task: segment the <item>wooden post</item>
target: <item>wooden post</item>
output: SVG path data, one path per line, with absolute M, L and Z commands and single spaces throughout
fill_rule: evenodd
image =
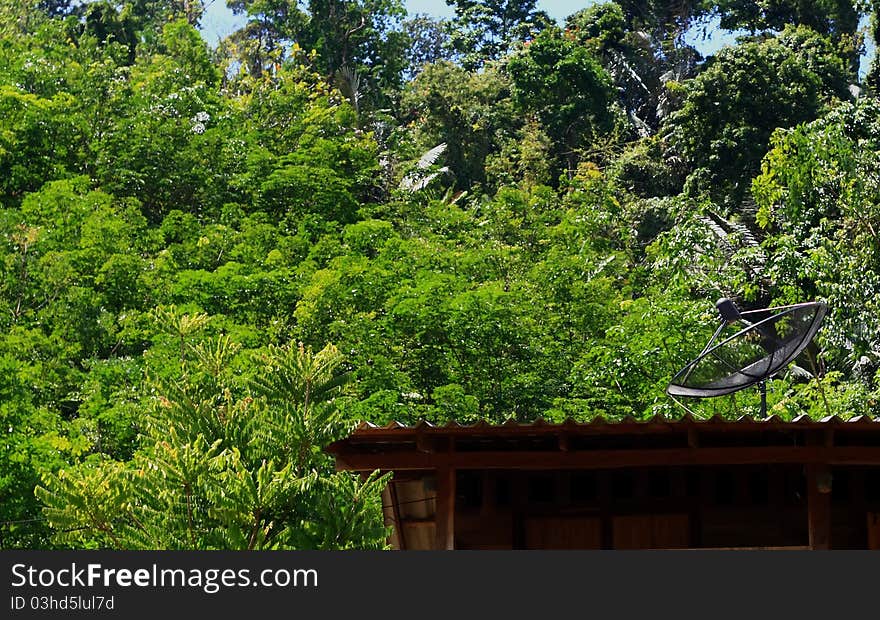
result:
M 831 496 L 829 483 L 830 477 L 830 471 L 827 465 L 808 465 L 806 469 L 807 479 L 809 545 L 813 549 L 830 549 L 831 527 Z
M 598 484 L 598 493 L 600 517 L 600 525 L 601 531 L 600 535 L 601 543 L 601 548 L 607 550 L 614 549 L 613 524 L 613 519 L 611 489 L 611 472 L 603 470 L 598 472 L 597 478 Z
M 399 501 L 396 486 L 396 481 L 393 479 L 389 481 L 388 488 L 393 512 L 394 526 L 397 536 L 399 550 L 406 550 L 405 525 L 401 516 Z
M 512 538 L 512 549 L 527 549 L 526 515 L 525 512 L 528 505 L 528 485 L 527 474 L 523 472 L 517 472 L 510 478 L 511 500 Z
M 437 469 L 436 502 L 436 536 L 435 549 L 450 550 L 454 549 L 455 509 L 456 481 L 456 470 L 451 467 L 445 466 Z

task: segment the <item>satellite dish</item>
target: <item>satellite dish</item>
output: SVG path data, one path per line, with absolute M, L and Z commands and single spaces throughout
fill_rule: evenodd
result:
M 721 324 L 698 357 L 689 363 L 673 377 L 666 391 L 673 398 L 677 396 L 703 398 L 722 396 L 756 385 L 760 386 L 762 399 L 762 414 L 766 414 L 766 381 L 784 369 L 808 346 L 816 334 L 828 309 L 824 302 L 812 302 L 741 312 L 730 299 L 722 298 L 716 303 L 721 319 Z

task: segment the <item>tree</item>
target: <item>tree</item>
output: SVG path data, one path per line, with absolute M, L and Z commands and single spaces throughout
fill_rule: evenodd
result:
M 386 544 L 380 493 L 386 479 L 373 476 L 362 482 L 349 473 L 333 473 L 320 449 L 347 430 L 335 404 L 344 376 L 339 371 L 341 356 L 332 345 L 315 354 L 301 346 L 270 347 L 260 360 L 264 368 L 247 386 L 234 384 L 229 367 L 238 349 L 226 336 L 188 346 L 178 379 L 159 382 L 143 446 L 129 463 L 104 460 L 46 476 L 37 493 L 46 506 L 45 515 L 59 532 L 59 541 L 76 545 L 125 549 L 308 549 L 380 548 Z
M 426 65 L 449 59 L 451 55 L 449 48 L 449 30 L 448 23 L 444 20 L 438 20 L 426 14 L 417 14 L 409 17 L 403 24 L 402 29 L 408 41 L 407 63 L 406 76 L 410 79 L 414 78 L 422 69 Z
M 401 104 L 413 124 L 416 140 L 426 150 L 443 143 L 447 145 L 444 158 L 454 177 L 456 187 L 462 189 L 486 181 L 484 164 L 488 155 L 499 151 L 505 140 L 513 136 L 518 123 L 510 95 L 510 82 L 507 75 L 492 65 L 479 73 L 473 73 L 450 62 L 445 61 L 429 65 L 409 84 L 403 95 Z
M 700 55 L 694 48 L 677 39 L 672 42 L 659 38 L 656 30 L 640 30 L 629 22 L 620 4 L 612 2 L 596 3 L 566 18 L 566 34 L 586 47 L 597 56 L 614 81 L 622 104 L 634 123 L 636 131 L 643 136 L 653 134 L 674 104 L 674 96 L 667 87 L 668 82 L 680 82 L 690 78 L 697 72 Z
M 684 85 L 685 97 L 682 107 L 668 118 L 666 126 L 674 146 L 692 169 L 688 182 L 689 191 L 706 194 L 716 201 L 735 206 L 748 196 L 751 178 L 759 171 L 760 161 L 767 148 L 770 136 L 777 127 L 788 127 L 817 118 L 834 99 L 849 99 L 847 71 L 828 40 L 804 27 L 788 27 L 777 37 L 759 38 L 722 50 L 703 73 Z
M 682 1 L 674 0 L 615 0 L 621 6 L 628 29 L 632 31 L 647 31 L 653 39 L 663 42 L 666 46 L 675 45 L 688 29 L 695 19 L 701 16 L 705 11 L 705 2 L 701 0 L 686 0 Z
M 0 380 L 0 422 L 4 429 L 4 438 L 0 448 L 0 532 L 0 544 L 4 549 L 23 548 L 51 548 L 51 530 L 40 517 L 40 506 L 33 493 L 42 473 L 54 470 L 64 465 L 67 459 L 82 453 L 87 442 L 80 436 L 68 433 L 62 415 L 34 399 L 31 377 L 37 368 L 24 362 L 20 351 L 14 351 L 14 347 L 28 347 L 34 343 L 24 330 L 15 330 L 5 336 L 1 344 L 0 367 L 3 371 Z
M 250 194 L 255 206 L 277 217 L 289 217 L 293 222 L 309 216 L 316 221 L 350 222 L 355 219 L 359 202 L 371 200 L 379 191 L 377 143 L 371 133 L 360 130 L 356 110 L 317 75 L 293 65 L 254 83 L 238 102 L 241 118 L 249 128 L 242 137 L 250 147 L 248 154 L 232 162 L 239 176 L 238 187 Z
M 256 72 L 251 74 L 258 78 L 265 68 L 263 61 L 277 62 L 289 57 L 287 51 L 292 47 L 318 53 L 314 59 L 315 67 L 329 83 L 334 84 L 341 78 L 343 69 L 355 72 L 368 88 L 367 97 L 376 106 L 387 104 L 389 93 L 399 89 L 405 65 L 404 57 L 407 39 L 398 24 L 406 14 L 400 0 L 309 0 L 304 11 L 297 0 L 268 1 L 264 0 L 228 0 L 228 5 L 237 13 L 247 13 L 252 20 L 245 28 L 246 38 L 239 33 L 232 36 L 240 40 L 249 39 L 257 43 L 250 50 L 264 60 L 248 62 Z
M 613 103 L 615 99 L 610 78 L 596 58 L 588 49 L 565 36 L 559 30 L 547 30 L 509 60 L 506 68 L 512 83 L 512 98 L 518 110 L 527 115 L 534 114 L 553 142 L 554 170 L 557 175 L 563 171 L 572 172 L 585 151 L 592 150 L 601 155 L 602 141 L 614 128 L 616 122 Z
M 850 0 L 779 0 L 769 3 L 745 2 L 741 0 L 721 0 L 707 4 L 721 16 L 720 26 L 729 30 L 748 29 L 753 33 L 766 30 L 782 30 L 787 25 L 803 25 L 822 35 L 829 37 L 834 43 L 837 52 L 844 61 L 854 82 L 858 73 L 859 57 L 863 51 L 862 38 L 858 31 L 862 11 L 857 2 Z
M 846 377 L 862 380 L 872 388 L 877 388 L 874 374 L 880 366 L 880 323 L 877 318 L 875 289 L 880 283 L 880 259 L 877 224 L 880 215 L 875 198 L 880 190 L 877 160 L 872 154 L 880 136 L 877 101 L 869 98 L 854 104 L 842 104 L 817 121 L 774 134 L 772 148 L 763 161 L 761 174 L 754 181 L 754 194 L 758 207 L 757 220 L 768 236 L 763 245 L 769 258 L 766 270 L 776 299 L 787 301 L 818 297 L 827 300 L 831 309 L 824 332 L 827 360 Z
M 772 3 L 750 3 L 739 0 L 717 0 L 709 5 L 721 14 L 721 26 L 728 29 L 747 28 L 753 31 L 769 29 L 782 29 L 786 24 L 805 25 L 822 34 L 828 35 L 833 34 L 854 33 L 858 24 L 858 9 L 851 0 L 816 0 L 808 1 L 778 0 Z
M 142 31 L 146 31 L 149 39 L 149 31 L 161 30 L 164 23 L 181 19 L 185 20 L 189 25 L 194 27 L 198 26 L 205 9 L 205 0 L 122 0 L 122 11 L 131 15 L 139 24 Z
M 875 49 L 865 81 L 873 93 L 880 92 L 880 53 Z M 872 8 L 869 25 L 869 31 L 871 38 L 875 44 L 880 40 L 880 3 L 874 2 Z
M 130 13 L 120 14 L 116 7 L 108 2 L 95 2 L 82 9 L 83 15 L 82 34 L 94 37 L 100 42 L 104 44 L 115 42 L 124 45 L 128 51 L 127 60 L 129 65 L 134 63 L 138 39 L 136 31 L 137 23 Z
M 110 126 L 95 136 L 89 172 L 98 178 L 103 187 L 115 195 L 136 197 L 142 202 L 146 214 L 155 221 L 177 205 L 194 205 L 201 190 L 209 185 L 216 159 L 205 157 L 211 133 L 206 132 L 224 115 L 218 99 L 220 76 L 210 60 L 207 47 L 196 30 L 182 19 L 164 24 L 158 44 L 160 48 L 158 52 L 140 60 L 131 70 L 128 80 L 116 85 L 105 104 L 116 108 Z
M 447 5 L 455 7 L 455 16 L 450 23 L 450 45 L 466 69 L 473 70 L 482 67 L 485 63 L 499 59 L 514 49 L 516 45 L 532 39 L 552 23 L 548 15 L 536 8 L 537 0 L 490 0 L 486 2 L 477 2 L 473 0 L 447 0 Z

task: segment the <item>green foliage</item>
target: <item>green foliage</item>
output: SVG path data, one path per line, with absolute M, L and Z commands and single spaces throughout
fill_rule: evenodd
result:
M 548 185 L 552 183 L 551 161 L 550 156 L 553 145 L 550 138 L 535 119 L 528 122 L 503 144 L 498 152 L 487 155 L 485 162 L 486 176 L 497 185 L 521 185 L 525 187 L 539 185 Z
M 605 2 L 592 5 L 568 17 L 566 21 L 566 35 L 591 50 L 602 63 L 614 82 L 621 103 L 633 122 L 635 131 L 643 137 L 653 134 L 676 103 L 676 95 L 667 87 L 670 82 L 692 78 L 698 70 L 698 61 L 702 60 L 694 48 L 683 43 L 673 16 L 664 17 L 653 27 L 643 26 L 627 28 L 628 19 L 633 19 L 618 2 Z M 685 3 L 678 6 L 686 12 L 694 8 Z M 651 18 L 645 13 L 641 13 L 637 21 Z M 661 10 L 661 4 L 647 8 L 651 11 Z M 690 17 L 682 19 L 682 24 L 689 23 Z
M 772 254 L 768 272 L 778 296 L 785 299 L 795 296 L 819 296 L 827 300 L 832 309 L 825 337 L 846 373 L 870 377 L 880 361 L 880 324 L 875 320 L 880 259 L 877 231 L 878 164 L 872 153 L 880 135 L 877 101 L 870 99 L 854 104 L 842 104 L 825 117 L 807 125 L 775 135 L 772 149 L 763 161 L 762 174 L 754 181 L 754 192 L 759 208 L 757 221 L 772 234 L 764 244 Z
M 464 188 L 486 181 L 484 166 L 488 154 L 499 152 L 506 137 L 512 136 L 517 125 L 510 96 L 510 83 L 507 77 L 495 67 L 487 67 L 482 73 L 472 73 L 450 62 L 441 62 L 427 66 L 408 86 L 401 104 L 413 117 L 412 123 L 419 143 L 427 148 L 443 143 L 447 144 L 445 159 L 455 178 L 457 187 Z
M 621 153 L 610 165 L 609 175 L 620 188 L 642 198 L 661 197 L 674 195 L 680 191 L 684 181 L 683 166 L 676 164 L 670 156 L 668 146 L 654 136 L 637 141 Z
M 406 55 L 408 63 L 406 74 L 411 78 L 418 74 L 425 65 L 431 64 L 444 60 L 448 60 L 451 55 L 449 48 L 449 42 L 448 23 L 444 20 L 438 20 L 426 14 L 417 14 L 411 16 L 403 22 L 402 29 L 408 41 L 409 50 Z
M 53 139 L 59 134 L 73 133 L 65 112 L 71 105 L 71 98 L 64 94 L 58 94 L 47 99 L 28 93 L 24 93 L 14 87 L 3 85 L 0 89 L 0 115 L 3 119 L 0 131 L 0 190 L 7 201 L 18 199 L 26 192 L 36 190 L 46 178 L 56 178 L 65 174 L 65 162 L 57 160 L 52 148 Z
M 59 532 L 58 541 L 76 546 L 125 549 L 307 549 L 382 548 L 386 532 L 382 522 L 380 490 L 387 480 L 374 476 L 362 482 L 350 474 L 333 473 L 319 448 L 344 434 L 348 428 L 334 403 L 344 376 L 337 373 L 342 358 L 332 345 L 317 353 L 299 346 L 271 347 L 259 358 L 260 371 L 248 383 L 237 382 L 229 367 L 239 350 L 226 336 L 188 344 L 179 379 L 157 382 L 144 441 L 129 463 L 101 460 L 47 475 L 36 493 L 46 506 L 44 515 Z M 202 318 L 167 314 L 177 332 L 196 329 Z
M 250 21 L 212 53 L 197 33 L 202 2 L 16 3 L 0 0 L 0 451 L 0 546 L 165 549 L 381 548 L 385 542 L 380 493 L 386 479 L 334 473 L 323 448 L 361 421 L 460 422 L 669 415 L 681 412 L 663 393 L 670 376 L 695 354 L 717 324 L 711 300 L 730 295 L 746 308 L 823 298 L 832 308 L 814 348 L 769 384 L 769 409 L 781 417 L 877 414 L 880 359 L 878 221 L 878 102 L 870 95 L 851 101 L 852 53 L 860 46 L 848 2 L 786 4 L 623 2 L 590 5 L 556 28 L 529 2 L 457 3 L 453 23 L 405 17 L 397 0 L 232 3 Z M 717 8 L 725 22 L 761 30 L 705 60 L 681 36 L 696 19 Z M 688 404 L 700 416 L 758 414 L 757 394 Z
M 773 28 L 780 29 L 787 24 L 803 24 L 822 34 L 841 33 L 854 33 L 857 27 L 858 15 L 857 4 L 847 0 L 818 0 L 811 2 L 782 1 L 764 4 L 743 2 L 739 0 L 723 0 L 710 4 L 722 14 L 722 26 L 729 29 L 748 28 L 754 31 Z
M 848 99 L 846 71 L 827 39 L 803 27 L 785 29 L 779 37 L 754 40 L 722 50 L 706 70 L 685 86 L 687 92 L 683 106 L 670 117 L 668 123 L 671 139 L 693 170 L 688 181 L 688 192 L 704 193 L 716 201 L 735 206 L 747 196 L 751 179 L 759 170 L 760 160 L 767 148 L 770 136 L 777 127 L 789 127 L 817 118 L 834 98 Z
M 582 42 L 592 42 L 598 49 L 605 49 L 616 44 L 624 37 L 626 29 L 626 22 L 623 10 L 619 4 L 614 2 L 607 2 L 593 5 L 577 12 L 568 17 L 566 21 L 566 29 L 577 37 Z
M 237 13 L 246 13 L 251 20 L 243 31 L 232 35 L 234 47 L 254 78 L 261 78 L 275 64 L 288 58 L 287 42 L 296 42 L 292 51 L 316 52 L 313 58 L 315 68 L 332 84 L 346 68 L 354 71 L 368 83 L 367 96 L 375 105 L 388 103 L 388 91 L 400 88 L 403 71 L 407 68 L 404 53 L 409 40 L 397 23 L 406 14 L 400 0 L 311 0 L 303 3 L 293 0 L 272 1 L 262 0 L 228 0 L 227 4 Z
M 543 126 L 554 145 L 553 154 L 556 160 L 554 170 L 557 175 L 564 170 L 573 171 L 583 151 L 602 153 L 602 139 L 614 129 L 615 117 L 612 103 L 614 99 L 610 77 L 589 50 L 566 37 L 556 30 L 547 30 L 537 37 L 523 50 L 510 58 L 507 67 L 512 83 L 512 96 L 518 110 L 525 114 L 534 114 Z
M 707 8 L 703 0 L 688 0 L 673 2 L 665 0 L 616 0 L 615 3 L 621 6 L 627 26 L 632 30 L 643 30 L 651 32 L 654 37 L 661 40 L 675 39 L 681 36 L 693 21 L 704 14 Z
M 450 46 L 459 58 L 463 67 L 469 70 L 476 70 L 488 62 L 497 60 L 513 50 L 518 44 L 531 40 L 552 23 L 546 13 L 536 9 L 537 0 L 490 0 L 486 2 L 478 2 L 471 0 L 447 0 L 447 4 L 455 8 L 455 16 L 450 23 Z

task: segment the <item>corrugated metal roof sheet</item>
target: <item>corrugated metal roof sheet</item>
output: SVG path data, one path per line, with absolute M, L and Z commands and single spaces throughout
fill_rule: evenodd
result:
M 336 466 L 349 469 L 429 469 L 442 460 L 462 469 L 497 468 L 599 468 L 655 465 L 659 463 L 708 464 L 823 462 L 838 464 L 880 464 L 880 419 L 858 415 L 845 420 L 837 416 L 815 419 L 803 414 L 789 421 L 773 416 L 761 419 L 744 416 L 730 420 L 717 416 L 702 420 L 687 415 L 674 419 L 657 416 L 643 420 L 628 419 L 610 420 L 600 416 L 582 423 L 571 419 L 556 423 L 541 419 L 530 422 L 507 421 L 500 424 L 490 424 L 484 420 L 465 425 L 453 420 L 440 426 L 423 420 L 410 426 L 394 421 L 384 425 L 362 422 L 351 435 L 325 447 L 326 451 L 339 457 Z
M 814 419 L 804 414 L 788 421 L 774 415 L 759 420 L 745 415 L 732 420 L 717 416 L 700 420 L 688 414 L 678 418 L 671 419 L 658 415 L 641 421 L 631 417 L 615 420 L 598 416 L 589 421 L 580 422 L 570 418 L 561 422 L 551 422 L 540 418 L 531 422 L 506 421 L 499 424 L 491 424 L 484 420 L 466 424 L 453 420 L 441 425 L 422 420 L 410 426 L 395 420 L 382 425 L 362 421 L 348 437 L 327 446 L 328 452 L 335 452 L 344 445 L 365 443 L 418 441 L 422 438 L 453 438 L 496 439 L 559 436 L 581 437 L 605 435 L 662 435 L 691 432 L 702 434 L 775 431 L 855 431 L 880 432 L 880 419 L 866 416 L 855 416 L 845 420 L 837 416 Z
M 599 416 L 583 423 L 570 418 L 560 422 L 552 422 L 539 418 L 531 422 L 520 422 L 513 420 L 508 420 L 500 424 L 491 424 L 484 420 L 468 424 L 464 424 L 453 420 L 439 426 L 423 419 L 412 425 L 407 425 L 397 421 L 391 421 L 384 425 L 379 425 L 369 422 L 363 422 L 358 425 L 354 434 L 359 435 L 381 434 L 398 431 L 405 433 L 418 432 L 444 434 L 471 434 L 475 431 L 508 431 L 563 430 L 568 429 L 582 431 L 593 429 L 614 429 L 624 431 L 627 427 L 646 428 L 651 426 L 676 427 L 693 425 L 703 427 L 709 426 L 737 428 L 774 427 L 791 427 L 795 428 L 812 427 L 862 427 L 867 426 L 880 428 L 880 419 L 866 416 L 855 416 L 845 420 L 836 415 L 814 419 L 804 413 L 789 421 L 775 415 L 760 419 L 744 415 L 734 419 L 728 419 L 717 415 L 710 418 L 700 419 L 687 414 L 680 418 L 668 418 L 658 415 L 641 421 L 631 417 L 620 419 L 609 419 Z

